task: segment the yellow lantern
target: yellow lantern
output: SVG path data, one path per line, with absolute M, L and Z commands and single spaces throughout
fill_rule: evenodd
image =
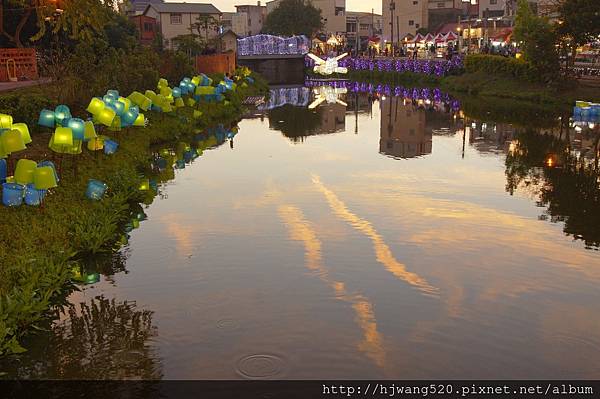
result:
M 4 152 L 8 154 L 15 152 L 24 150 L 26 147 L 23 138 L 18 130 L 10 130 L 2 134 L 1 139 L 3 147 Z
M 34 173 L 37 168 L 37 162 L 27 159 L 20 159 L 17 163 L 15 170 L 14 177 L 16 183 L 24 185 L 29 184 L 34 182 Z
M 5 114 L 0 114 L 0 128 L 9 129 L 13 126 L 12 125 L 13 120 L 12 116 Z
M 111 108 L 107 107 L 105 107 L 97 116 L 98 121 L 102 124 L 109 127 L 111 126 L 116 116 L 116 112 Z
M 87 146 L 88 150 L 92 151 L 96 151 L 101 150 L 104 148 L 104 144 L 103 139 L 99 138 L 100 137 L 96 137 L 87 142 Z
M 146 120 L 144 114 L 139 113 L 137 117 L 133 124 L 133 126 L 135 126 L 144 127 L 146 124 Z
M 89 141 L 97 137 L 94 124 L 92 121 L 86 121 L 84 124 L 84 141 Z
M 90 102 L 86 110 L 90 113 L 90 114 L 95 115 L 99 114 L 105 107 L 106 106 L 103 100 L 95 97 Z
M 141 183 L 140 182 L 139 190 L 142 191 L 148 191 L 150 187 L 149 179 L 143 179 Z
M 12 129 L 17 130 L 19 131 L 22 137 L 25 144 L 28 144 L 32 142 L 27 124 L 23 123 L 16 123 L 12 125 Z

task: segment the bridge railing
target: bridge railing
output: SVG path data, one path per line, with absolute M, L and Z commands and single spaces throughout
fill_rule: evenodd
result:
M 309 52 L 310 46 L 310 41 L 307 37 L 302 35 L 299 36 L 285 37 L 271 35 L 261 34 L 240 39 L 237 42 L 238 56 L 282 55 L 305 55 Z

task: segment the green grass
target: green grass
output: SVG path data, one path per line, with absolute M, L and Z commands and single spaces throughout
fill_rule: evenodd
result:
M 227 93 L 229 104 L 201 104 L 202 118 L 192 119 L 192 109 L 186 107 L 169 114 L 150 112 L 146 114 L 151 123 L 145 128 L 133 127 L 117 132 L 101 132 L 119 141 L 119 149 L 114 155 L 85 151 L 77 156 L 64 156 L 59 186 L 48 194 L 42 208 L 23 206 L 16 208 L 0 207 L 0 220 L 4 221 L 0 234 L 0 355 L 24 351 L 19 342 L 24 335 L 44 327 L 64 302 L 66 296 L 74 287 L 72 283 L 73 271 L 79 259 L 95 254 L 114 251 L 124 243 L 124 227 L 131 218 L 132 208 L 139 207 L 139 203 L 151 204 L 156 192 L 143 192 L 138 189 L 143 177 L 150 173 L 149 166 L 153 146 L 165 143 L 174 143 L 188 139 L 206 127 L 219 123 L 230 124 L 238 120 L 243 110 L 242 102 L 245 97 L 265 93 L 267 86 L 260 77 L 254 76 L 256 84 L 245 88 L 241 87 L 234 93 Z M 47 147 L 48 135 L 34 134 L 31 147 L 23 156 L 39 161 L 53 158 Z M 84 197 L 88 179 L 95 179 L 105 182 L 110 189 L 102 201 L 92 201 Z M 173 178 L 172 170 L 158 176 L 158 180 Z

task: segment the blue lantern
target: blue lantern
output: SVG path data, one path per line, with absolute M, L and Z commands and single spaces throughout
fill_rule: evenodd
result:
M 175 166 L 176 169 L 184 169 L 185 167 L 185 161 L 182 159 L 176 161 Z
M 70 118 L 67 123 L 67 127 L 71 128 L 73 135 L 73 139 L 78 140 L 84 140 L 84 137 L 85 125 L 83 120 L 79 118 Z
M 114 89 L 112 90 L 107 90 L 107 91 L 106 95 L 110 96 L 116 99 L 118 99 L 120 95 L 119 94 L 118 90 L 114 90 Z
M 28 184 L 25 189 L 25 203 L 30 206 L 39 206 L 45 196 L 46 190 L 39 190 L 35 188 L 34 184 Z
M 67 126 L 62 122 L 66 119 L 67 120 L 72 117 L 69 107 L 65 105 L 58 105 L 55 109 L 54 114 L 56 123 L 63 125 L 61 126 Z
M 108 188 L 106 184 L 98 180 L 90 179 L 87 186 L 86 195 L 89 199 L 96 200 L 101 200 L 104 195 L 107 189 Z
M 39 119 L 38 122 L 39 125 L 51 128 L 55 128 L 55 112 L 47 109 L 43 109 L 40 113 Z
M 50 166 L 53 169 L 55 177 L 56 182 L 59 182 L 60 180 L 59 176 L 56 170 L 56 168 L 53 162 L 52 161 L 44 160 L 46 161 L 39 162 L 37 166 L 38 167 Z
M 11 207 L 16 207 L 20 206 L 23 202 L 24 192 L 25 187 L 22 185 L 14 183 L 3 183 L 2 188 L 3 186 L 2 195 L 2 199 L 4 206 Z
M 118 145 L 118 143 L 112 140 L 108 139 L 107 138 L 104 142 L 104 153 L 108 155 L 113 154 L 117 151 Z
M 7 175 L 7 164 L 6 159 L 0 159 L 0 183 L 4 183 L 6 179 Z
M 177 98 L 181 97 L 181 90 L 178 88 L 176 87 L 172 89 L 172 94 L 173 98 Z

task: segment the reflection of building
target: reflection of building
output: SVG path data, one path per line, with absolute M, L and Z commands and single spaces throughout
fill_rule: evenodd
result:
M 465 121 L 465 128 L 468 134 L 469 140 L 469 144 L 482 153 L 505 153 L 509 151 L 510 142 L 515 135 L 516 131 L 512 125 L 500 123 L 496 124 L 492 122 L 488 123 L 484 122 Z
M 417 108 L 412 102 L 396 97 L 381 101 L 380 153 L 399 158 L 410 158 L 430 154 L 432 151 L 432 134 L 425 129 L 426 121 L 426 110 Z
M 321 133 L 333 133 L 343 131 L 345 130 L 345 118 L 346 108 L 344 105 L 337 103 L 333 104 L 324 104 L 320 106 L 321 122 Z

